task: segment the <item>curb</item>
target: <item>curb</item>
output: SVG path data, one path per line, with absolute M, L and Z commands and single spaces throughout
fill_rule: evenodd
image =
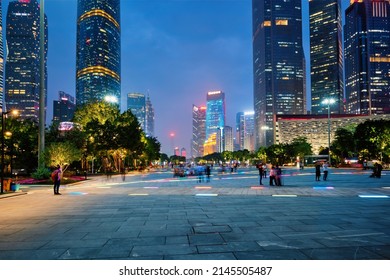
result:
M 0 199 L 3 199 L 13 197 L 24 195 L 26 195 L 29 193 L 27 192 L 17 192 L 13 193 L 7 193 L 0 195 Z

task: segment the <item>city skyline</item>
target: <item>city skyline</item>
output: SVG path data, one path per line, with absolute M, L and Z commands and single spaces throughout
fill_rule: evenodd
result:
M 162 152 L 171 154 L 171 143 L 190 152 L 192 112 L 192 104 L 204 105 L 206 101 L 204 97 L 207 92 L 220 89 L 226 93 L 226 101 L 227 125 L 234 126 L 236 113 L 240 111 L 253 111 L 252 42 L 252 0 L 234 1 L 173 1 L 169 0 L 155 1 L 131 1 L 121 0 L 122 62 L 122 110 L 125 106 L 126 92 L 141 92 L 148 93 L 155 109 L 155 135 L 162 144 Z M 77 0 L 45 0 L 45 12 L 48 17 L 49 35 L 48 71 L 48 93 L 47 126 L 52 121 L 52 101 L 56 98 L 58 91 L 65 91 L 75 96 Z M 308 1 L 303 1 L 303 12 L 307 14 L 304 20 L 308 22 Z M 7 9 L 9 1 L 3 1 L 3 16 Z M 308 37 L 308 26 L 306 26 L 303 37 Z M 169 138 L 171 131 L 175 133 L 174 139 Z M 304 54 L 308 60 L 307 47 Z M 349 1 L 343 1 L 345 5 L 343 11 Z

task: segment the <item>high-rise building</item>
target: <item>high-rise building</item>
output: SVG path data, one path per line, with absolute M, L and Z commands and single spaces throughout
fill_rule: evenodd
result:
M 120 109 L 121 89 L 121 62 L 120 27 L 120 0 L 78 0 L 77 11 L 77 39 L 76 62 L 76 95 L 77 105 L 84 104 L 90 102 L 105 100 L 116 104 Z
M 3 81 L 4 75 L 4 57 L 3 38 L 3 29 L 2 10 L 2 1 L 0 1 L 0 107 L 3 113 L 4 109 L 3 107 L 4 89 L 4 79 Z
M 137 119 L 139 123 L 142 130 L 145 131 L 146 117 L 146 104 L 145 95 L 140 93 L 129 93 L 127 96 L 127 107 L 128 111 L 130 109 L 133 114 Z
M 145 128 L 144 130 L 146 135 L 149 136 L 154 136 L 154 121 L 155 117 L 154 113 L 154 109 L 153 107 L 149 96 L 147 96 L 147 98 L 145 102 Z
M 202 157 L 204 154 L 204 145 L 206 138 L 206 106 L 199 106 L 193 105 L 192 108 L 192 134 L 191 155 L 193 158 Z
M 312 114 L 326 114 L 328 108 L 321 103 L 328 97 L 333 99 L 337 102 L 330 107 L 332 113 L 339 114 L 343 112 L 343 57 L 341 13 L 341 5 L 340 0 L 309 0 L 310 26 L 310 35 L 311 85 L 311 110 Z
M 243 150 L 244 148 L 244 112 L 238 112 L 236 115 L 236 126 L 235 145 L 235 150 Z
M 346 9 L 346 21 L 344 29 L 345 35 L 345 70 L 346 90 L 347 112 L 353 114 L 362 114 L 366 115 L 377 114 L 390 114 L 390 6 L 390 0 L 366 0 L 364 1 L 351 1 L 351 5 Z
M 6 25 L 7 57 L 5 71 L 5 103 L 8 110 L 14 109 L 18 110 L 21 118 L 26 119 L 38 120 L 39 116 L 40 76 L 40 9 L 36 0 L 21 0 L 17 1 L 9 2 Z M 45 55 L 44 59 L 45 65 L 45 89 L 47 89 L 47 70 L 46 66 L 47 56 L 47 19 L 45 15 L 44 25 L 45 35 L 45 40 L 44 44 L 45 48 Z
M 254 130 L 254 112 L 245 112 L 244 115 L 243 135 L 244 144 L 243 149 L 245 149 L 252 152 L 255 150 L 255 142 L 254 135 L 255 137 Z
M 229 126 L 225 126 L 224 129 L 224 141 L 223 139 L 224 146 L 223 151 L 228 151 L 232 152 L 234 151 L 233 132 L 233 128 Z
M 76 101 L 74 97 L 62 91 L 59 91 L 59 100 L 54 100 L 53 103 L 53 121 L 60 122 L 68 122 L 72 120 L 76 107 Z
M 206 139 L 208 139 L 212 133 L 219 133 L 220 129 L 225 127 L 225 96 L 224 92 L 220 91 L 211 91 L 207 93 L 206 126 Z
M 302 23 L 301 0 L 252 0 L 253 24 L 253 55 L 254 89 L 255 133 L 255 141 L 256 149 L 260 146 L 268 146 L 274 143 L 274 116 L 277 114 L 302 114 L 304 110 L 303 73 Z

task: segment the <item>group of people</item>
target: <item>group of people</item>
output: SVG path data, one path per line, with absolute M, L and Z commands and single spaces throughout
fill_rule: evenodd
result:
M 315 177 L 316 181 L 320 181 L 321 175 L 321 168 L 323 172 L 323 180 L 326 181 L 328 177 L 329 167 L 329 163 L 326 161 L 322 163 L 319 161 L 315 163 Z
M 269 172 L 269 185 L 272 186 L 276 185 L 277 186 L 282 186 L 282 170 L 278 165 L 274 166 L 272 165 Z M 262 180 L 264 178 L 266 178 L 267 170 L 267 165 L 265 164 L 260 163 L 256 165 L 256 167 L 259 171 L 260 182 L 260 185 L 263 185 Z

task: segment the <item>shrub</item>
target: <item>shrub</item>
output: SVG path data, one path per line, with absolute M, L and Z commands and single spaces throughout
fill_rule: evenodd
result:
M 36 171 L 37 172 L 32 173 L 32 177 L 35 179 L 41 180 L 44 179 L 49 179 L 51 174 L 51 171 L 47 168 L 43 167 L 39 167 Z

